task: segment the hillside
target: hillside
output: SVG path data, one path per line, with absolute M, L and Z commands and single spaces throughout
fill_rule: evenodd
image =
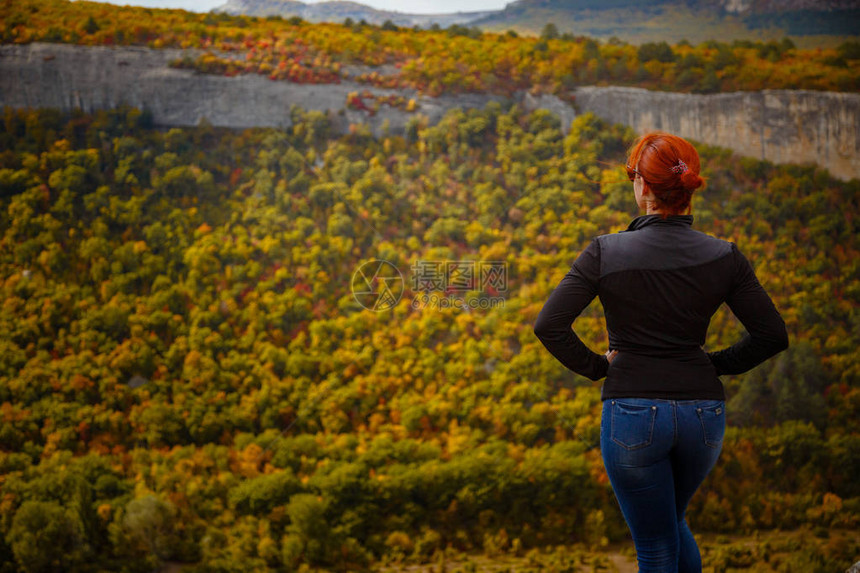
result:
M 794 0 L 786 2 L 774 2 L 767 0 L 713 0 L 638 2 L 628 0 L 516 0 L 503 10 L 475 20 L 470 24 L 489 30 L 502 31 L 510 28 L 524 33 L 540 34 L 548 23 L 553 23 L 559 32 L 593 37 L 605 40 L 614 37 L 636 44 L 658 41 L 675 43 L 686 39 L 694 44 L 715 39 L 723 41 L 744 40 L 776 40 L 788 36 L 801 47 L 833 46 L 847 38 L 860 36 L 860 3 L 856 0 Z
M 582 35 L 605 40 L 615 37 L 634 44 L 661 41 L 676 43 L 685 39 L 695 44 L 710 40 L 779 40 L 787 36 L 802 47 L 832 47 L 845 40 L 860 35 L 860 0 L 792 0 L 784 2 L 765 0 L 660 0 L 646 3 L 629 0 L 519 0 L 512 2 L 500 11 L 428 15 L 380 11 L 359 3 L 334 1 L 309 4 L 294 0 L 230 0 L 214 10 L 227 13 L 260 16 L 300 17 L 311 22 L 342 22 L 347 19 L 380 25 L 387 21 L 399 26 L 473 26 L 500 32 L 510 30 L 535 35 L 542 33 L 549 22 L 562 34 Z
M 509 96 L 515 92 L 548 93 L 568 99 L 572 89 L 584 85 L 619 85 L 666 91 L 710 93 L 775 89 L 795 89 L 852 92 L 860 90 L 860 42 L 845 42 L 833 49 L 803 50 L 787 39 L 777 42 L 743 41 L 669 45 L 664 41 L 636 46 L 615 41 L 603 43 L 587 38 L 548 34 L 541 38 L 481 32 L 476 29 L 455 26 L 446 30 L 423 30 L 364 24 L 310 24 L 299 19 L 261 18 L 215 13 L 202 14 L 61 0 L 24 0 L 0 4 L 1 43 L 55 42 L 94 46 L 141 46 L 188 50 L 172 64 L 179 68 L 231 77 L 249 73 L 292 83 L 330 84 L 348 80 L 380 88 L 412 90 L 435 97 L 443 94 L 486 93 Z
M 230 0 L 212 11 L 237 15 L 294 17 L 299 17 L 310 22 L 333 22 L 340 23 L 348 19 L 358 22 L 363 20 L 370 24 L 381 25 L 387 21 L 399 26 L 412 27 L 412 26 L 429 27 L 434 24 L 444 27 L 455 25 L 463 25 L 483 17 L 489 16 L 492 12 L 463 12 L 451 14 L 442 14 L 428 15 L 378 10 L 360 3 L 344 1 L 332 1 L 309 4 L 295 0 Z
M 623 163 L 634 133 L 583 115 L 565 136 L 553 115 L 492 104 L 481 110 L 451 110 L 436 127 L 414 124 L 404 137 L 375 137 L 359 126 L 343 137 L 333 132 L 324 114 L 296 112 L 289 130 L 152 129 L 148 115 L 129 109 L 91 114 L 6 110 L 0 128 L 0 247 L 0 571 L 151 572 L 170 562 L 186 564 L 188 572 L 289 570 L 340 571 L 438 563 L 458 553 L 529 557 L 527 571 L 570 571 L 601 562 L 601 548 L 628 535 L 597 450 L 600 387 L 562 367 L 534 336 L 532 325 L 545 299 L 592 236 L 623 229 L 636 211 Z M 701 145 L 708 186 L 694 201 L 695 228 L 734 241 L 750 259 L 789 327 L 791 348 L 745 376 L 725 376 L 730 422 L 720 461 L 686 512 L 696 533 L 755 536 L 758 530 L 797 531 L 781 542 L 717 544 L 704 553 L 705 567 L 755 565 L 760 573 L 843 571 L 860 551 L 860 434 L 860 362 L 856 316 L 860 281 L 859 182 L 838 182 L 814 167 L 776 167 Z M 382 259 L 404 276 L 397 301 L 387 310 L 372 311 L 351 291 L 360 265 Z M 463 286 L 446 270 L 439 287 L 421 285 L 421 260 L 504 264 L 504 279 Z M 726 308 L 713 319 L 705 348 L 718 349 L 740 339 L 743 330 Z M 594 349 L 606 346 L 602 314 L 595 304 L 576 321 L 576 332 Z

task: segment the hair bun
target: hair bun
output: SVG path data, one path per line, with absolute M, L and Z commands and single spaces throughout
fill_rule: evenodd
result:
M 689 210 L 693 193 L 697 189 L 702 188 L 706 183 L 705 179 L 699 174 L 701 167 L 699 155 L 693 146 L 683 138 L 665 132 L 657 131 L 647 133 L 639 138 L 629 152 L 627 162 L 629 176 L 633 172 L 629 166 L 633 166 L 647 184 L 663 213 L 678 214 Z
M 699 175 L 690 170 L 688 170 L 680 175 L 680 181 L 685 191 L 691 192 L 703 185 L 704 181 Z

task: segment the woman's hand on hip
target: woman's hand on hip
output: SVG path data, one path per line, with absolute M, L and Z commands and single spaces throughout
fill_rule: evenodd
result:
M 613 359 L 614 359 L 618 352 L 617 350 L 607 350 L 605 354 L 606 357 L 609 363 L 611 363 Z

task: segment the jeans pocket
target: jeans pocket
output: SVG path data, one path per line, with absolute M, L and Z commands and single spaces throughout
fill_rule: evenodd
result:
M 612 441 L 624 448 L 629 450 L 640 449 L 648 446 L 652 443 L 654 426 L 656 415 L 656 406 L 645 404 L 635 404 L 612 399 L 611 406 L 611 420 L 610 433 Z
M 702 403 L 697 406 L 696 411 L 701 423 L 703 431 L 703 438 L 705 445 L 714 448 L 720 448 L 725 432 L 725 406 L 723 401 L 714 400 Z

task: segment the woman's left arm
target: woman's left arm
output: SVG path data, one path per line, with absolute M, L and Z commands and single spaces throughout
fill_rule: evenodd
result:
M 578 337 L 571 328 L 574 321 L 596 296 L 600 273 L 600 251 L 599 242 L 595 239 L 577 258 L 568 272 L 550 295 L 539 314 L 534 326 L 535 334 L 549 352 L 567 368 L 592 380 L 598 380 L 606 375 L 609 362 L 606 356 L 591 351 Z

